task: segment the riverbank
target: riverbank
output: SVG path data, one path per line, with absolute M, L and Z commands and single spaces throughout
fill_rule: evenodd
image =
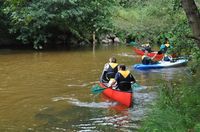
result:
M 200 84 L 199 79 L 200 75 L 198 72 L 195 76 L 191 75 L 187 77 L 184 77 L 184 79 L 180 78 L 179 81 L 173 82 L 164 83 L 161 88 L 159 92 L 159 97 L 157 102 L 154 107 L 153 105 L 153 110 L 146 119 L 141 130 L 139 131 L 143 132 L 144 131 L 167 132 L 171 131 L 176 132 L 199 132 L 200 130 L 200 113 L 199 115 L 200 107 Z

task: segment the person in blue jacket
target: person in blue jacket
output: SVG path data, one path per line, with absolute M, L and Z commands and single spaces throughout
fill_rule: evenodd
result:
M 168 38 L 165 38 L 165 41 L 162 45 L 161 43 L 160 50 L 159 49 L 158 54 L 165 54 L 169 48 L 173 48 L 172 47 L 169 42 Z
M 129 70 L 126 70 L 126 66 L 123 64 L 122 64 L 118 66 L 118 72 L 116 73 L 115 78 L 112 82 L 111 85 L 115 85 L 116 84 L 117 89 L 121 90 L 122 91 L 129 91 L 133 90 L 131 88 L 131 84 L 136 82 L 135 78 L 133 76 L 130 72 Z

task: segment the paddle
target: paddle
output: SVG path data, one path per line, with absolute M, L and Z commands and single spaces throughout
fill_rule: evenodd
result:
M 91 88 L 91 92 L 94 94 L 99 94 L 103 92 L 106 88 L 101 87 L 101 86 L 97 84 L 95 85 Z M 132 83 L 134 84 L 131 84 L 131 88 L 134 89 L 135 88 L 142 87 L 138 84 L 136 83 Z
M 136 46 L 138 44 L 136 42 L 132 41 L 129 43 L 127 44 L 131 46 Z
M 142 86 L 137 83 L 133 83 L 131 86 L 132 89 L 135 88 L 141 87 Z
M 91 89 L 91 92 L 94 94 L 99 94 L 103 92 L 106 88 L 103 88 L 99 85 L 98 84 L 94 85 Z

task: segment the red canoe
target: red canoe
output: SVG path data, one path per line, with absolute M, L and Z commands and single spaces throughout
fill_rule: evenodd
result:
M 158 52 L 150 52 L 152 53 L 148 53 L 147 56 L 152 57 L 153 57 L 156 53 L 157 55 L 156 55 L 155 60 L 159 60 L 158 61 L 162 59 L 163 58 L 163 54 L 158 54 L 157 53 Z M 144 51 L 141 50 L 135 47 L 132 47 L 132 49 L 136 54 L 140 55 L 144 55 Z
M 128 107 L 131 107 L 132 106 L 133 96 L 133 92 L 131 91 L 125 92 L 127 91 L 122 91 L 106 87 L 103 83 L 98 84 L 103 88 L 107 88 L 103 91 L 103 94 L 116 101 Z

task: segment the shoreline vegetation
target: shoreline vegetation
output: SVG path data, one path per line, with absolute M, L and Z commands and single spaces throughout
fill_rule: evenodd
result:
M 200 76 L 199 72 L 195 74 L 197 75 L 190 75 L 186 77 L 183 78 L 185 79 L 179 79 L 179 81 L 175 81 L 162 84 L 160 89 L 159 90 L 159 95 L 156 103 L 153 107 L 151 112 L 150 112 L 148 116 L 143 123 L 142 127 L 141 132 L 146 131 L 144 132 L 150 131 L 161 132 L 159 131 L 166 132 L 199 132 L 200 130 L 200 113 L 199 115 L 200 107 L 200 89 L 199 76 Z
M 200 0 L 135 0 L 131 1 L 127 0 L 99 0 L 95 1 L 91 0 L 86 1 L 68 0 L 64 1 L 60 0 L 53 1 L 43 0 L 32 1 L 24 0 L 1 0 L 0 5 L 0 48 L 28 49 L 44 50 L 51 49 L 63 49 L 91 47 L 96 43 L 100 45 L 105 42 L 111 44 L 115 41 L 122 44 L 126 43 L 135 42 L 140 45 L 148 42 L 152 47 L 160 46 L 163 42 L 165 37 L 169 39 L 173 48 L 172 52 L 179 55 L 188 56 L 191 58 L 189 66 L 191 71 L 191 75 L 182 79 L 181 77 L 179 81 L 167 82 L 163 82 L 159 85 L 162 85 L 158 92 L 160 93 L 157 101 L 153 108 L 153 110 L 144 121 L 140 131 L 147 131 L 164 132 L 173 131 L 177 132 L 181 131 L 195 132 L 200 131 L 200 84 L 198 79 L 200 76 L 199 70 L 200 62 L 200 39 L 198 35 L 200 31 L 200 17 L 199 12 L 200 4 Z M 192 8 L 186 8 L 191 5 Z

